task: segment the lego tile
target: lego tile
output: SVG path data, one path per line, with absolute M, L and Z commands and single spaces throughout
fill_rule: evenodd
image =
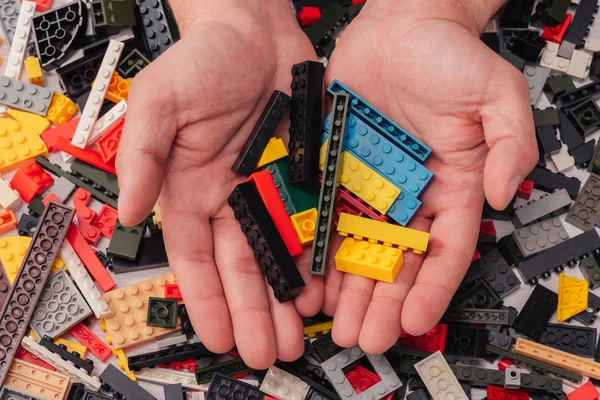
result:
M 318 206 L 318 192 L 313 187 L 293 185 L 288 181 L 289 173 L 288 159 L 283 158 L 263 167 L 270 172 L 273 177 L 274 182 L 279 191 L 279 198 L 283 201 L 286 208 L 286 212 L 290 215 L 298 213 Z
M 21 203 L 20 201 L 19 194 L 16 190 L 14 190 L 6 180 L 0 178 L 0 207 L 7 209 L 18 209 Z
M 466 400 L 468 399 L 453 372 L 440 351 L 437 351 L 414 365 L 415 369 L 425 384 L 433 400 L 444 400 L 451 398 L 458 400 Z
M 281 91 L 275 90 L 268 101 L 241 150 L 232 167 L 233 171 L 245 176 L 249 176 L 257 165 L 259 159 L 266 148 L 268 143 L 274 134 L 276 129 L 288 108 L 292 98 Z
M 177 308 L 178 300 L 150 297 L 148 299 L 148 308 L 147 325 L 154 327 L 175 329 L 177 326 Z
M 213 376 L 208 390 L 205 394 L 205 400 L 264 400 L 267 396 L 257 388 L 240 380 L 233 379 L 224 375 L 218 373 Z
M 593 357 L 596 350 L 597 336 L 597 332 L 595 328 L 590 328 L 560 324 L 548 324 L 548 325 L 540 341 L 541 344 L 576 355 L 587 357 Z
M 596 222 L 600 214 L 600 202 L 597 201 L 600 195 L 600 178 L 592 174 L 591 173 L 585 184 L 575 200 L 565 219 L 565 221 L 582 230 L 588 230 L 593 229 Z
M 540 340 L 547 327 L 549 320 L 556 310 L 558 303 L 558 295 L 552 291 L 539 284 L 537 284 L 527 301 L 519 313 L 513 325 L 514 329 L 538 341 Z
M 497 325 L 509 325 L 509 314 L 507 310 L 480 309 L 466 308 L 448 308 L 440 321 L 448 324 L 457 323 Z
M 53 95 L 53 91 L 23 82 L 3 75 L 0 79 L 0 104 L 13 108 L 34 113 L 43 116 L 47 114 Z
M 34 132 L 38 135 L 40 135 L 50 127 L 50 121 L 46 118 L 36 114 L 28 112 L 10 109 L 5 113 L 13 119 L 19 122 Z
M 168 384 L 164 386 L 164 388 L 165 400 L 186 400 L 186 391 L 184 387 L 180 384 Z
M 111 349 L 86 326 L 82 323 L 78 323 L 73 327 L 68 332 L 77 340 L 88 348 L 90 352 L 96 356 L 100 361 L 105 362 L 112 354 Z
M 99 377 L 102 382 L 103 383 L 109 386 L 112 391 L 118 393 L 124 398 L 140 400 L 156 400 L 156 398 L 146 391 L 138 384 L 131 380 L 112 364 L 108 364 Z
M 35 13 L 36 3 L 29 1 L 22 1 L 18 18 L 16 24 L 13 39 L 12 37 L 11 45 L 4 72 L 4 76 L 18 80 L 20 79 L 21 72 L 30 32 L 32 24 L 32 19 Z
M 558 216 L 553 218 L 544 220 L 528 226 L 515 230 L 512 234 L 516 243 L 524 257 L 528 257 L 554 246 L 570 238 Z
M 44 86 L 44 81 L 41 66 L 38 58 L 34 56 L 30 56 L 23 61 L 26 71 L 27 76 L 29 83 L 39 86 Z
M 546 43 L 546 47 L 542 51 L 539 63 L 540 67 L 547 68 L 559 72 L 565 73 L 569 70 L 570 59 L 558 56 L 559 47 L 558 43 L 549 42 Z
M 552 125 L 543 125 L 536 128 L 536 135 L 538 144 L 541 148 L 540 150 L 544 155 L 553 154 L 559 152 L 561 147 L 561 143 L 557 138 L 556 132 L 556 128 Z
M 282 139 L 273 137 L 269 139 L 269 140 L 257 163 L 256 164 L 256 168 L 260 168 L 277 160 L 288 156 L 289 155 L 285 146 Z
M 562 173 L 571 169 L 575 166 L 574 160 L 569 153 L 567 146 L 563 144 L 558 152 L 550 155 L 551 160 L 557 171 Z
M 123 258 L 134 261 L 137 259 L 141 241 L 143 237 L 146 226 L 146 222 L 145 220 L 140 224 L 134 227 L 127 227 L 123 225 L 117 220 L 110 243 L 107 249 L 107 254 Z
M 82 116 L 79 121 L 71 142 L 72 145 L 81 149 L 85 149 L 93 127 L 96 121 L 111 78 L 115 70 L 120 56 L 123 50 L 124 44 L 118 41 L 111 40 L 108 47 L 97 75 L 86 104 L 82 111 Z
M 585 51 L 581 50 L 573 50 L 573 52 L 569 64 L 569 66 L 566 73 L 571 76 L 581 79 L 586 79 L 589 77 L 591 62 L 592 64 L 592 55 Z
M 311 209 L 307 210 L 290 216 L 290 220 L 300 242 L 303 245 L 311 244 L 313 242 L 315 231 L 318 213 L 316 207 Z
M 598 5 L 598 0 L 580 0 L 571 23 L 564 37 L 558 52 L 559 57 L 571 58 L 576 46 L 582 45 L 585 37 L 586 37 L 589 30 L 589 26 L 592 22 Z
M 357 346 L 344 350 L 321 364 L 326 375 L 332 383 L 334 388 L 340 397 L 348 399 L 367 398 L 378 400 L 395 390 L 401 387 L 402 383 L 391 367 L 387 359 L 382 355 L 370 355 L 365 353 Z M 359 395 L 357 395 L 344 374 L 343 369 L 362 358 L 366 357 L 381 380 Z
M 378 280 L 393 283 L 402 265 L 403 261 L 402 251 L 396 248 L 384 246 L 385 245 L 371 243 L 367 241 L 362 241 L 349 237 L 344 240 L 335 257 L 336 267 L 337 270 Z
M 198 385 L 193 373 L 173 370 L 164 368 L 154 368 L 150 369 L 144 369 L 136 373 L 135 376 L 141 381 L 162 385 L 176 383 L 181 383 L 184 388 L 195 390 L 205 391 L 207 385 Z
M 572 277 L 567 276 L 561 272 L 559 277 L 558 296 L 557 321 L 562 322 L 587 309 L 588 302 L 588 283 L 586 280 L 582 280 Z
M 61 373 L 52 371 L 18 359 L 15 359 L 9 369 L 4 386 L 9 389 L 32 395 L 44 400 L 50 400 L 63 399 L 68 391 L 70 384 L 69 378 Z
M 6 173 L 30 163 L 38 156 L 43 155 L 48 155 L 48 151 L 42 139 L 34 132 L 23 124 L 9 119 L 0 118 L 0 138 L 2 141 L 2 151 L 0 154 L 0 174 Z M 0 81 L 5 78 L 0 77 Z
M 202 384 L 210 382 L 213 375 L 217 373 L 228 376 L 235 377 L 241 373 L 253 371 L 243 361 L 241 358 L 236 358 L 231 360 L 217 363 L 203 368 L 197 369 L 194 373 L 197 384 Z
M 525 205 L 516 209 L 512 220 L 513 224 L 517 229 L 561 214 L 568 209 L 571 204 L 571 199 L 566 190 L 562 189 L 553 193 L 545 195 L 536 200 L 532 200 Z
M 120 257 L 112 256 L 112 262 L 110 267 L 115 274 L 119 274 L 132 272 L 166 267 L 169 265 L 162 233 L 146 238 L 143 238 L 141 242 L 137 261 L 128 260 Z
M 295 263 L 286 248 L 257 190 L 252 182 L 238 184 L 228 199 L 229 206 L 233 209 L 235 218 L 240 222 L 241 229 L 249 239 L 249 243 L 254 251 L 254 255 L 261 269 L 273 291 L 275 298 L 280 302 L 289 301 L 296 297 L 305 285 Z

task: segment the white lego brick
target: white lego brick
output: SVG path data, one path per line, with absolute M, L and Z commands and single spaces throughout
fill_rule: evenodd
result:
M 589 76 L 589 70 L 592 60 L 592 55 L 585 51 L 579 50 L 574 50 L 567 70 L 567 74 L 574 77 L 581 79 L 587 79 Z
M 135 372 L 135 377 L 141 381 L 153 383 L 161 385 L 181 383 L 184 388 L 194 390 L 207 391 L 210 384 L 208 383 L 200 385 L 196 383 L 196 379 L 194 373 L 173 370 L 162 368 L 145 368 L 140 371 Z
M 187 342 L 187 335 L 185 334 L 179 333 L 175 333 L 177 334 L 169 335 L 159 338 L 157 338 L 157 344 L 160 349 L 163 349 L 172 346 L 185 343 Z
M 122 100 L 114 106 L 104 115 L 99 119 L 95 123 L 87 143 L 88 147 L 93 144 L 103 135 L 110 130 L 115 127 L 125 115 L 127 111 L 127 102 L 124 100 Z
M 280 400 L 303 400 L 307 397 L 309 386 L 299 378 L 282 370 L 275 366 L 271 366 L 268 371 L 260 387 L 261 391 L 270 395 Z
M 30 32 L 32 27 L 32 20 L 35 12 L 36 4 L 35 2 L 27 1 L 23 1 L 21 5 L 16 27 L 10 50 L 6 64 L 4 75 L 11 78 L 19 79 L 21 72 Z
M 69 163 L 73 162 L 75 159 L 75 157 L 65 152 L 61 152 L 63 151 L 59 152 L 61 157 L 62 158 L 64 162 Z
M 124 45 L 120 41 L 111 40 L 105 54 L 89 96 L 82 112 L 81 117 L 74 134 L 71 144 L 76 147 L 84 149 L 87 147 L 88 141 L 104 100 L 108 86 L 118 64 Z
M 449 399 L 462 400 L 467 400 L 468 398 L 440 351 L 437 351 L 421 361 L 415 364 L 414 367 L 424 383 L 433 400 L 445 400 Z
M 111 310 L 97 287 L 79 258 L 70 244 L 66 240 L 62 245 L 59 253 L 74 281 L 85 299 L 97 318 L 102 318 L 111 314 Z
M 67 375 L 74 381 L 82 384 L 89 389 L 97 392 L 101 386 L 101 382 L 97 377 L 93 377 L 87 374 L 82 370 L 76 367 L 71 363 L 64 360 L 58 355 L 40 345 L 32 338 L 28 336 L 26 336 L 22 339 L 21 344 L 25 349 L 54 367 L 61 372 Z
M 595 52 L 600 51 L 600 37 L 589 37 L 585 39 L 585 41 L 584 50 L 590 52 Z
M 12 189 L 7 181 L 3 179 L 0 179 L 0 207 L 7 209 L 11 209 L 15 210 L 19 207 L 20 203 L 20 198 L 18 192 Z
M 203 392 L 193 392 L 193 391 L 189 393 L 188 399 L 191 400 L 205 400 L 205 397 Z
M 573 157 L 569 154 L 568 149 L 566 145 L 562 144 L 562 146 L 558 153 L 549 155 L 554 165 L 558 172 L 564 172 L 573 168 L 575 166 Z
M 540 59 L 539 66 L 549 68 L 553 70 L 566 73 L 569 67 L 570 60 L 562 57 L 558 57 L 559 44 L 551 42 L 547 42 L 546 46 L 543 50 Z

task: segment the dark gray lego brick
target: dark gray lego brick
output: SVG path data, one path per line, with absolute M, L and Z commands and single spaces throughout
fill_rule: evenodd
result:
M 586 182 L 571 207 L 565 219 L 565 221 L 582 230 L 587 230 L 594 229 L 595 224 L 600 214 L 600 177 L 593 174 L 590 174 Z
M 465 308 L 461 309 L 449 308 L 442 317 L 441 322 L 446 323 L 457 323 L 478 324 L 501 325 L 508 325 L 509 315 L 508 310 L 482 309 Z
M 570 238 L 558 216 L 553 218 L 544 220 L 524 227 L 516 230 L 512 234 L 516 243 L 524 257 L 528 257 L 554 246 Z
M 554 292 L 538 284 L 534 289 L 527 301 L 519 313 L 513 325 L 513 328 L 537 341 L 539 341 L 545 332 L 548 322 L 558 306 L 558 295 Z
M 139 383 L 134 382 L 124 374 L 116 367 L 109 363 L 99 377 L 102 382 L 110 387 L 111 391 L 118 393 L 122 398 L 140 400 L 158 400 L 138 384 Z
M 593 357 L 596 351 L 597 337 L 597 330 L 594 328 L 574 326 L 563 324 L 548 324 L 546 329 L 541 338 L 540 343 L 548 346 L 568 353 L 586 357 Z
M 561 214 L 570 206 L 572 201 L 568 193 L 564 188 L 553 193 L 545 195 L 536 200 L 530 201 L 525 205 L 516 209 L 512 221 L 515 228 L 521 228 L 527 225 Z

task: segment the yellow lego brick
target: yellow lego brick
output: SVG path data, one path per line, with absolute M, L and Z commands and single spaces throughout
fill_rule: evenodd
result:
M 48 151 L 42 139 L 30 129 L 20 122 L 4 118 L 0 118 L 0 175 L 19 168 L 30 163 L 38 156 L 48 156 Z
M 152 211 L 154 212 L 154 214 L 152 218 L 155 225 L 160 229 L 162 229 L 162 218 L 160 206 L 158 202 L 157 202 Z
M 41 65 L 38 59 L 34 56 L 31 56 L 24 60 L 24 64 L 29 82 L 29 83 L 40 86 L 44 87 L 44 82 Z
M 78 106 L 69 98 L 55 91 L 46 117 L 55 125 L 59 126 L 68 122 L 77 114 L 78 110 Z
M 0 237 L 0 260 L 6 272 L 8 278 L 11 283 L 13 282 L 22 263 L 32 239 L 26 236 L 6 236 L 4 237 Z M 56 260 L 50 272 L 53 273 L 60 268 L 65 269 L 66 267 L 60 256 L 57 256 Z
M 256 168 L 259 168 L 265 165 L 284 157 L 288 157 L 288 152 L 282 139 L 280 138 L 271 138 L 268 143 L 264 151 L 258 161 Z
M 389 209 L 400 194 L 401 190 L 388 181 L 353 155 L 347 152 L 343 152 L 343 157 L 339 176 L 341 184 L 362 200 L 382 214 L 386 214 Z M 325 141 L 320 150 L 320 157 L 319 166 L 322 171 L 324 167 L 325 155 L 328 141 Z
M 114 356 L 118 358 L 118 365 L 121 370 L 125 372 L 125 375 L 131 379 L 133 381 L 137 381 L 137 380 L 133 372 L 129 369 L 127 357 L 122 349 L 113 349 L 112 352 Z
M 37 398 L 45 400 L 60 400 L 66 397 L 67 391 L 70 386 L 70 378 L 59 372 L 46 369 L 19 359 L 13 359 L 5 379 L 4 384 L 7 388 L 35 396 Z
M 174 329 L 170 329 L 147 326 L 148 302 L 148 297 L 164 297 L 164 288 L 167 283 L 176 283 L 173 274 L 167 274 L 108 292 L 103 295 L 111 311 L 111 316 L 104 318 L 104 323 L 107 334 L 107 341 L 116 349 L 126 348 L 133 345 L 143 343 L 174 331 Z
M 336 269 L 340 271 L 362 276 L 373 279 L 393 283 L 403 263 L 403 255 L 400 249 L 347 237 L 344 240 L 335 257 Z
M 72 352 L 70 353 L 74 352 L 78 353 L 81 359 L 85 359 L 85 357 L 87 353 L 87 347 L 81 344 L 70 341 L 61 338 L 57 338 L 53 340 L 56 345 L 63 345 L 65 346 L 67 351 Z
M 525 355 L 534 359 L 574 372 L 578 373 L 589 378 L 600 379 L 600 363 L 556 349 L 528 340 L 521 338 L 517 338 L 514 350 L 515 353 Z
M 557 319 L 560 323 L 587 309 L 588 305 L 588 284 L 587 280 L 582 280 L 572 277 L 566 276 L 561 271 L 559 278 L 558 296 Z
M 310 209 L 290 216 L 291 221 L 293 226 L 302 245 L 310 244 L 313 240 L 315 231 L 317 215 L 318 212 L 316 208 Z
M 384 245 L 390 246 L 395 245 L 402 250 L 412 249 L 414 253 L 421 254 L 426 252 L 430 235 L 429 233 L 369 219 L 342 212 L 338 221 L 337 229 L 339 234 L 343 236 L 352 236 L 359 239 L 363 239 L 378 242 L 383 242 Z
M 130 87 L 130 82 L 126 79 L 122 78 L 117 72 L 114 72 L 113 76 L 110 81 L 105 95 L 106 99 L 116 104 L 123 100 L 128 100 L 128 94 Z
M 50 121 L 46 118 L 39 115 L 23 111 L 12 109 L 8 109 L 7 113 L 10 117 L 26 126 L 38 135 L 40 135 L 50 127 Z
M 326 322 L 305 327 L 304 328 L 304 335 L 310 338 L 316 337 L 318 333 L 325 334 L 326 334 L 331 331 L 332 327 L 333 321 L 328 321 Z

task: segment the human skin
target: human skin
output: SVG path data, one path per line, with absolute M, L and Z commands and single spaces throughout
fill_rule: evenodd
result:
M 234 187 L 245 179 L 229 169 L 274 89 L 290 93 L 291 65 L 307 60 L 317 60 L 311 45 L 298 26 L 287 0 L 176 0 L 171 2 L 183 38 L 136 77 L 131 88 L 127 119 L 117 158 L 120 191 L 119 218 L 126 226 L 138 223 L 147 216 L 160 194 L 164 236 L 170 262 L 199 338 L 212 351 L 225 352 L 235 345 L 248 365 L 258 369 L 268 368 L 277 358 L 288 361 L 298 358 L 304 349 L 301 316 L 312 316 L 321 309 L 335 317 L 333 339 L 342 346 L 361 345 L 366 352 L 381 353 L 396 341 L 402 329 L 411 334 L 424 333 L 439 320 L 468 266 L 475 246 L 484 194 L 492 205 L 502 209 L 538 159 L 527 87 L 523 75 L 478 41 L 479 32 L 502 2 L 495 0 L 442 0 L 427 2 L 416 0 L 371 0 L 347 29 L 332 55 L 326 74 L 326 85 L 336 77 L 432 148 L 433 152 L 425 164 L 436 176 L 422 196 L 423 205 L 409 226 L 432 232 L 427 257 L 405 253 L 404 264 L 395 283 L 389 284 L 338 272 L 332 263 L 325 278 L 308 274 L 310 250 L 295 260 L 307 286 L 293 302 L 278 304 L 263 277 L 226 200 Z M 285 117 L 276 133 L 285 137 L 289 123 Z

